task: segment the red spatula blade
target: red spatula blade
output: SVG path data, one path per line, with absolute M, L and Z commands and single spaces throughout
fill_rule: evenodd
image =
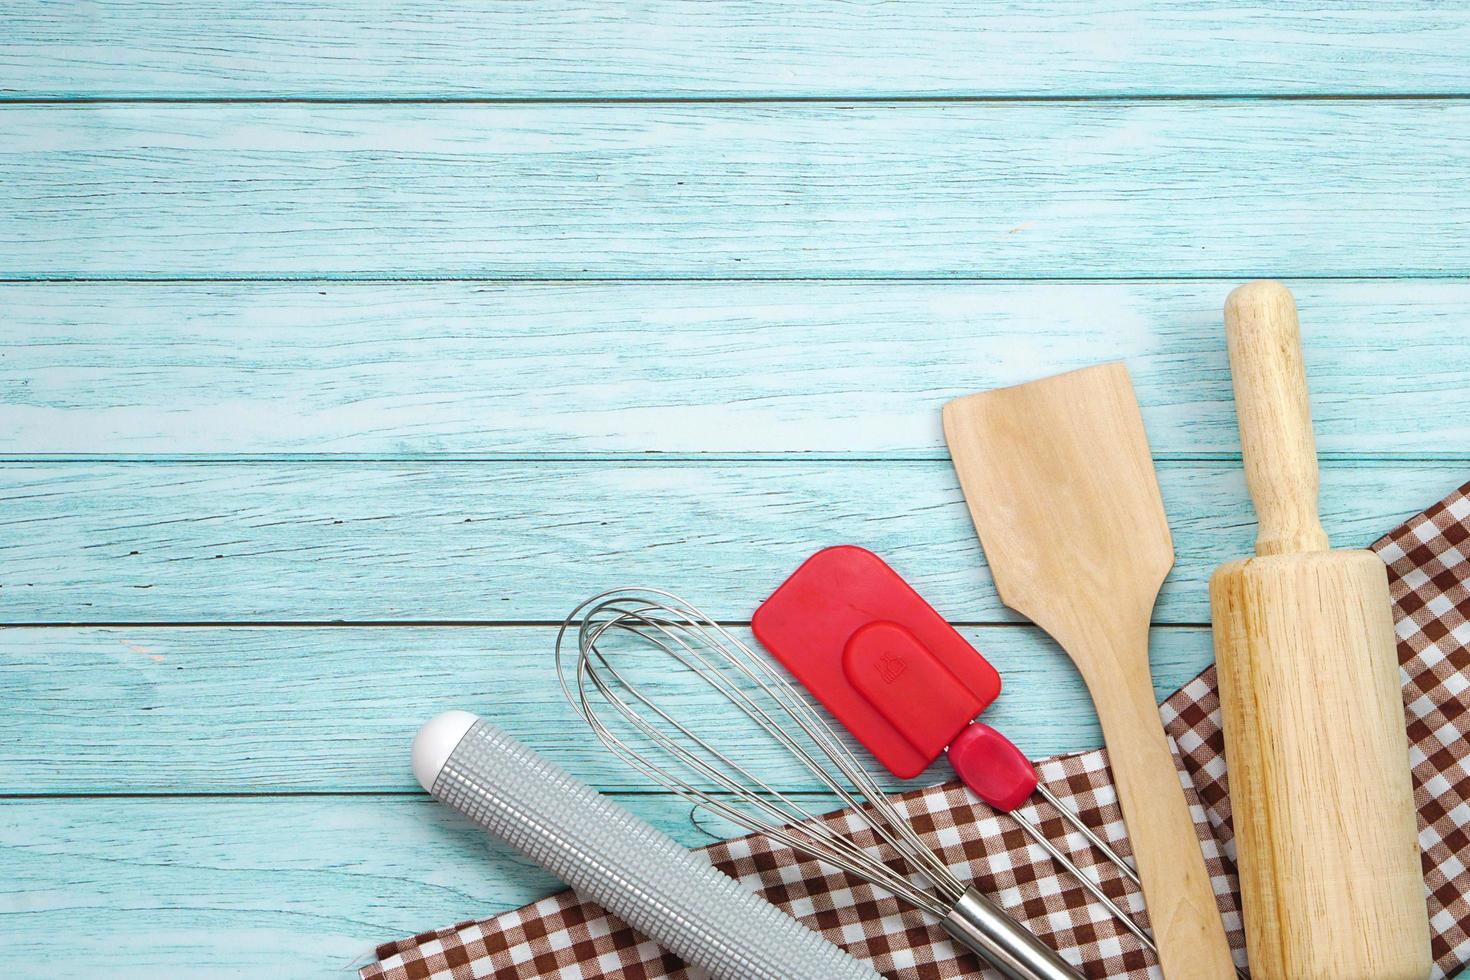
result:
M 838 546 L 815 553 L 753 614 L 752 627 L 757 638 L 894 776 L 912 778 L 927 768 L 957 734 L 999 694 L 1001 683 L 997 671 L 896 573 L 877 556 L 857 546 Z

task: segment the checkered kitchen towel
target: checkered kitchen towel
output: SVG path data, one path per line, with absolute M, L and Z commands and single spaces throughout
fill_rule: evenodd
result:
M 1453 973 L 1470 957 L 1470 715 L 1470 488 L 1470 483 L 1372 545 L 1390 569 L 1437 976 Z M 1005 817 L 994 813 L 954 782 L 902 794 L 896 800 L 927 841 L 963 880 L 972 880 L 1093 977 L 1157 978 L 1153 957 Z M 469 922 L 378 947 L 376 962 L 361 971 L 362 980 L 463 980 L 467 978 L 685 978 L 697 973 L 596 906 L 565 891 L 524 908 L 480 922 Z M 753 834 L 705 848 L 712 862 L 894 980 L 987 976 L 972 955 L 957 950 L 938 929 L 882 892 Z M 1233 867 L 1234 853 L 1213 667 L 1170 696 L 1161 709 L 1192 808 L 1222 914 L 1239 962 L 1245 962 Z M 1048 758 L 1038 766 L 1047 786 L 1124 854 L 1129 853 L 1103 750 Z M 1111 896 L 1140 917 L 1144 908 L 1138 891 L 1086 847 L 1043 802 L 1022 810 L 1083 867 L 1093 867 Z M 845 810 L 822 818 L 865 841 L 868 831 Z

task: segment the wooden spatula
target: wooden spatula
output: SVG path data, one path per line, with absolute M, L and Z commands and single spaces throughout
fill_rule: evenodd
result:
M 1164 975 L 1171 980 L 1232 977 L 1234 966 L 1197 837 L 1155 704 L 1148 659 L 1148 628 L 1158 591 L 1173 562 L 1173 547 L 1136 398 L 1124 366 L 1111 363 L 958 399 L 943 408 L 944 426 L 950 453 L 1002 601 L 1038 624 L 1066 650 L 1084 678 L 1099 716 Z

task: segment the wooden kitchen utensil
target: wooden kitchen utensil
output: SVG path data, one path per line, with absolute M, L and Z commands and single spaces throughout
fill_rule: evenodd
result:
M 944 426 L 950 453 L 1002 601 L 1036 622 L 1066 650 L 1081 673 L 1097 708 L 1164 975 L 1170 980 L 1232 978 L 1234 966 L 1193 823 L 1157 710 L 1148 661 L 1148 629 L 1158 590 L 1173 561 L 1173 547 L 1138 406 L 1125 367 L 1112 363 L 957 399 L 944 406 Z
M 1277 282 L 1254 282 L 1232 291 L 1225 305 L 1225 322 L 1247 483 L 1259 517 L 1256 556 L 1222 565 L 1210 585 L 1231 801 L 1250 971 L 1257 980 L 1423 980 L 1431 968 L 1427 914 L 1386 570 L 1377 556 L 1366 550 L 1331 550 L 1317 516 L 1318 474 L 1295 304 L 1289 291 Z

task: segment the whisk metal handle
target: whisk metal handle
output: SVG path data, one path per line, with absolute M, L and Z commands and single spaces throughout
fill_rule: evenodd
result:
M 1084 980 L 1083 975 L 986 897 L 972 887 L 957 901 L 941 925 L 949 936 L 978 955 L 1010 980 Z
M 558 876 L 582 896 L 592 900 L 685 960 L 721 980 L 789 980 L 794 977 L 830 980 L 882 980 L 880 974 L 743 887 L 670 838 L 484 720 L 459 711 L 442 714 L 424 726 L 414 744 L 414 770 L 421 783 L 436 797 Z

